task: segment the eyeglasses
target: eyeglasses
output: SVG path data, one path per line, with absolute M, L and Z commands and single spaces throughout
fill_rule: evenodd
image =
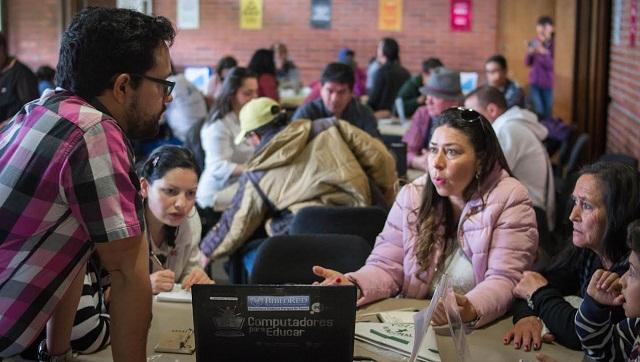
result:
M 171 81 L 166 80 L 148 76 L 143 74 L 131 73 L 130 75 L 134 77 L 137 77 L 149 80 L 162 85 L 164 89 L 164 96 L 167 97 L 171 94 L 173 89 L 174 89 L 176 83 Z
M 482 117 L 482 115 L 478 112 L 472 109 L 461 107 L 454 108 L 460 112 L 460 117 L 465 121 L 471 123 L 473 123 L 477 121 L 481 121 Z

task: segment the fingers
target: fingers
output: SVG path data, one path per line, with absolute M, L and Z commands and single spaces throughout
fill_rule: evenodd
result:
M 456 302 L 459 306 L 463 306 L 469 303 L 469 302 L 466 296 L 462 294 L 455 293 Z
M 515 334 L 513 328 L 505 334 L 503 338 L 503 343 L 506 345 L 510 344 L 510 343 L 513 339 Z
M 625 299 L 623 295 L 621 294 L 617 296 L 616 296 L 614 300 L 613 299 L 613 304 L 617 306 L 621 306 L 625 301 Z
M 514 331 L 513 342 L 515 348 L 519 350 L 522 345 L 523 337 L 523 330 L 520 328 L 516 327 Z
M 533 333 L 532 336 L 532 349 L 537 351 L 538 350 L 541 348 L 542 337 L 541 337 L 540 333 Z
M 522 333 L 522 346 L 525 351 L 530 351 L 531 349 L 532 342 L 533 338 L 533 334 L 531 330 L 532 329 L 528 329 Z
M 599 287 L 602 290 L 606 290 L 607 292 L 611 292 L 615 290 L 615 285 L 619 278 L 618 274 L 614 273 L 608 273 L 608 275 L 601 280 Z
M 335 274 L 339 274 L 339 273 L 333 270 L 329 269 L 319 266 L 313 266 L 312 269 L 313 273 L 318 276 L 325 278 L 329 278 L 335 276 Z
M 444 306 L 443 302 L 439 302 L 435 309 L 433 314 L 431 323 L 435 325 L 444 325 L 448 323 Z

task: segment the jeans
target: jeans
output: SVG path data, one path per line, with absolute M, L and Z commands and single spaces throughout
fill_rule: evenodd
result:
M 529 85 L 529 98 L 531 103 L 533 107 L 533 111 L 538 115 L 540 120 L 542 120 L 552 116 L 553 90 L 553 88 L 541 88 L 535 85 Z

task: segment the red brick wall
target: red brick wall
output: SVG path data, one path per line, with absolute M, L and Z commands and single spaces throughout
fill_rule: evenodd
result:
M 264 0 L 263 30 L 239 30 L 239 0 L 201 0 L 200 5 L 200 30 L 179 30 L 171 53 L 177 66 L 194 65 L 214 65 L 221 56 L 232 53 L 242 64 L 246 64 L 256 48 L 269 46 L 276 41 L 284 41 L 289 48 L 290 56 L 301 69 L 303 80 L 309 82 L 319 77 L 320 71 L 325 64 L 337 58 L 338 49 L 347 46 L 356 51 L 356 58 L 362 67 L 374 55 L 377 43 L 383 36 L 393 36 L 399 41 L 401 48 L 401 60 L 413 73 L 419 71 L 422 59 L 431 56 L 439 56 L 446 65 L 461 70 L 481 71 L 485 58 L 496 51 L 498 0 L 474 0 L 472 32 L 449 32 L 449 0 L 404 0 L 402 32 L 385 32 L 377 30 L 378 0 L 333 0 L 332 28 L 326 30 L 312 29 L 309 24 L 310 1 L 290 0 Z M 57 0 L 22 0 L 9 2 L 9 26 L 12 52 L 33 67 L 46 62 L 54 64 L 57 60 L 57 48 L 59 42 Z M 172 0 L 154 1 L 154 13 L 176 20 L 176 1 Z
M 635 47 L 630 47 L 629 34 L 629 26 L 630 0 L 623 0 L 620 45 L 614 45 L 612 40 L 611 50 L 609 91 L 611 98 L 608 115 L 607 138 L 607 152 L 627 154 L 640 159 L 640 39 L 637 38 Z

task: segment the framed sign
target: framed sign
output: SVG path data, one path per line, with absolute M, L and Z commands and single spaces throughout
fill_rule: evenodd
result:
M 471 31 L 472 25 L 472 0 L 451 0 L 450 13 L 450 29 L 453 31 Z
M 312 0 L 311 2 L 310 23 L 313 28 L 318 28 L 327 29 L 331 28 L 332 12 L 332 4 L 331 0 Z

